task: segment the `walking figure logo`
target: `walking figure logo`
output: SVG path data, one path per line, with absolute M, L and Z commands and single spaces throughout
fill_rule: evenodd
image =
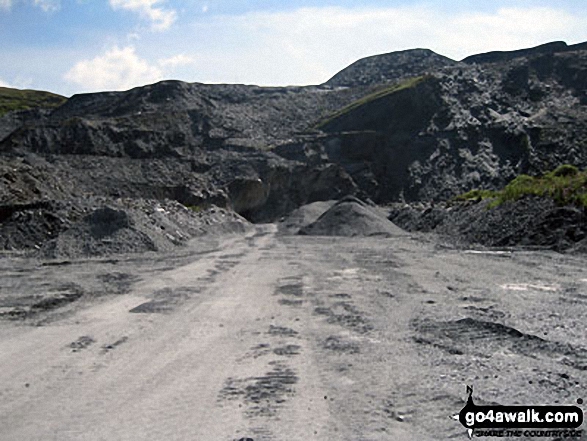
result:
M 473 387 L 468 385 L 467 386 L 467 392 L 468 396 L 466 405 L 465 406 L 461 411 L 459 414 L 456 414 L 451 417 L 453 419 L 461 422 L 461 414 L 463 414 L 469 409 L 475 406 L 472 396 L 473 392 Z M 469 428 L 468 427 L 467 432 L 470 440 L 472 438 L 475 429 Z
M 523 435 L 527 437 L 581 437 L 583 432 L 579 429 L 583 423 L 583 410 L 576 406 L 566 405 L 483 405 L 475 405 L 473 398 L 473 387 L 467 385 L 467 402 L 459 414 L 451 416 L 454 420 L 459 421 L 467 430 L 468 435 L 471 440 L 477 429 L 481 430 L 481 436 L 492 436 L 505 437 L 514 436 L 518 437 Z M 583 399 L 578 399 L 576 404 L 583 404 Z

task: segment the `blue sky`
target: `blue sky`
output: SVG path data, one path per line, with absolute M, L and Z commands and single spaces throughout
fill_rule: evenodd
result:
M 345 0 L 339 1 L 307 0 L 288 1 L 186 0 L 0 0 L 0 85 L 47 90 L 69 96 L 76 93 L 110 90 L 123 90 L 165 79 L 214 83 L 224 82 L 268 85 L 319 84 L 355 60 L 370 55 L 424 46 L 454 59 L 489 50 L 509 50 L 559 40 L 575 43 L 587 41 L 587 6 L 585 0 L 546 1 L 542 0 L 456 1 L 415 1 Z

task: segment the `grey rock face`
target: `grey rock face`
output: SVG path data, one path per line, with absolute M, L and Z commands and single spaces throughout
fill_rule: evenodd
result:
M 563 163 L 570 163 L 582 168 L 587 166 L 586 96 L 587 84 L 587 51 L 582 50 L 517 57 L 510 61 L 480 65 L 449 67 L 398 89 L 380 92 L 354 106 L 349 106 L 320 126 L 330 137 L 314 149 L 324 152 L 329 159 L 342 163 L 363 190 L 380 202 L 399 200 L 443 200 L 473 188 L 499 188 L 520 173 L 538 174 L 554 168 Z M 367 139 L 362 146 L 347 147 L 360 137 Z M 338 149 L 327 148 L 327 143 L 338 145 Z
M 458 64 L 457 62 L 427 49 L 413 49 L 364 58 L 357 61 L 328 80 L 325 84 L 334 87 L 352 87 L 392 82 L 433 72 L 445 67 Z
M 396 206 L 391 210 L 390 219 L 403 228 L 410 231 L 435 232 L 460 245 L 468 246 L 475 244 L 492 247 L 535 246 L 550 248 L 559 251 L 570 249 L 587 238 L 587 213 L 578 207 L 558 206 L 550 199 L 535 197 L 526 197 L 516 201 L 511 201 L 494 208 L 488 208 L 487 202 L 467 203 L 452 205 L 441 204 L 431 207 Z
M 267 200 L 269 192 L 269 188 L 265 185 L 261 179 L 257 178 L 258 179 L 236 179 L 229 184 L 230 199 L 232 202 L 232 208 L 239 213 L 251 211 L 264 205 Z
M 537 55 L 559 53 L 569 51 L 583 50 L 587 49 L 587 44 L 583 43 L 572 45 L 568 45 L 563 41 L 557 41 L 548 43 L 531 48 L 508 51 L 494 51 L 486 53 L 473 55 L 465 58 L 461 62 L 468 63 L 477 63 L 475 64 L 502 62 L 511 60 L 516 58 L 533 56 Z
M 329 88 L 302 87 L 264 88 L 255 86 L 190 84 L 177 81 L 164 81 L 159 83 L 128 91 L 75 95 L 48 117 L 39 119 L 34 125 L 24 125 L 7 136 L 0 148 L 6 152 L 18 147 L 44 154 L 78 154 L 138 158 L 188 155 L 201 148 L 210 149 L 237 146 L 266 148 L 277 140 L 285 139 L 300 131 L 306 130 L 318 119 L 359 97 L 360 91 L 334 91 Z
M 344 236 L 348 237 L 359 236 L 383 236 L 390 237 L 395 235 L 402 234 L 402 230 L 388 220 L 382 212 L 376 207 L 372 207 L 357 199 L 352 197 L 348 197 L 341 200 L 326 211 L 314 222 L 300 229 L 298 234 L 305 235 L 332 236 Z
M 253 222 L 274 221 L 305 204 L 353 195 L 380 203 L 396 201 L 441 201 L 473 188 L 498 189 L 520 173 L 538 174 L 565 163 L 587 168 L 587 47 L 583 45 L 554 44 L 510 53 L 481 54 L 458 63 L 423 48 L 361 59 L 321 86 L 268 88 L 240 85 L 209 85 L 167 81 L 127 91 L 77 95 L 57 109 L 7 113 L 0 120 L 0 249 L 41 247 L 68 232 L 83 238 L 87 231 L 86 215 L 107 205 L 115 212 L 100 212 L 113 234 L 129 233 L 124 240 L 147 244 L 128 232 L 139 228 L 159 250 L 166 242 L 150 230 L 139 227 L 145 218 L 130 209 L 132 200 L 150 207 L 158 201 L 190 207 L 197 213 L 213 206 L 226 207 Z M 179 226 L 178 230 L 188 237 L 198 229 Z M 179 224 L 192 225 L 188 219 Z

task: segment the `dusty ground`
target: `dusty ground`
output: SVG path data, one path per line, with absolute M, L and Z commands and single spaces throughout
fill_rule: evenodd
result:
M 9 440 L 298 440 L 419 440 L 466 439 L 465 429 L 449 417 L 464 407 L 466 383 L 474 385 L 476 404 L 575 404 L 578 398 L 587 399 L 587 282 L 586 257 L 562 255 L 552 252 L 479 252 L 458 250 L 437 245 L 430 237 L 407 234 L 392 238 L 356 238 L 277 236 L 275 225 L 265 225 L 248 235 L 194 240 L 188 248 L 174 254 L 148 254 L 104 260 L 42 261 L 5 256 L 0 259 L 0 440 Z

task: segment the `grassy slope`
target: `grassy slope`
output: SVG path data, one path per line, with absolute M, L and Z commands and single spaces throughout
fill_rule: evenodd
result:
M 10 111 L 19 110 L 25 110 L 37 107 L 50 108 L 57 107 L 65 102 L 67 98 L 53 93 L 41 91 L 12 89 L 10 88 L 0 87 L 0 116 L 1 116 Z
M 556 202 L 561 205 L 576 205 L 580 207 L 587 207 L 587 170 L 580 171 L 575 167 L 571 165 L 561 165 L 558 168 L 539 177 L 534 177 L 526 175 L 520 175 L 513 180 L 503 189 L 499 191 L 483 190 L 472 190 L 455 198 L 457 200 L 464 201 L 478 199 L 494 199 L 489 206 L 496 206 L 508 201 L 516 200 L 527 195 L 533 195 L 552 198 Z
M 376 100 L 393 94 L 402 90 L 408 89 L 415 86 L 428 78 L 428 76 L 417 77 L 411 78 L 401 83 L 395 84 L 391 86 L 386 86 L 346 106 L 325 118 L 316 125 L 317 130 L 322 128 L 337 118 L 346 114 L 366 104 Z

